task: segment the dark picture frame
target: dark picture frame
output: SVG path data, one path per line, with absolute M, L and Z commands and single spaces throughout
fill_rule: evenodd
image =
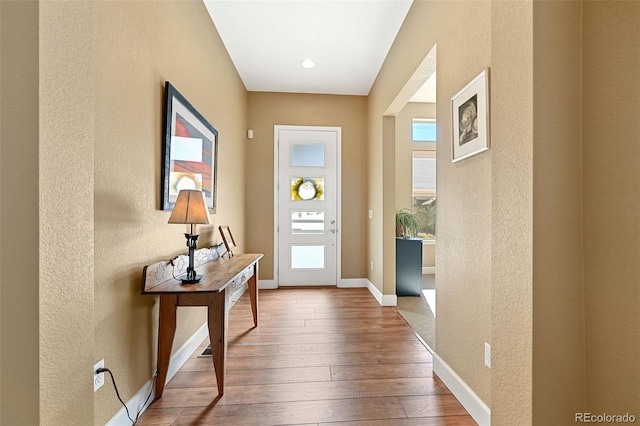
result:
M 226 254 L 233 258 L 233 249 L 237 246 L 234 239 L 229 226 L 227 225 L 220 225 L 218 228 L 222 238 L 226 251 L 221 256 L 222 258 Z
M 452 98 L 452 162 L 456 162 L 488 150 L 490 149 L 489 114 L 489 69 L 487 67 Z
M 205 202 L 211 213 L 216 213 L 218 132 L 186 99 L 168 80 L 165 84 L 165 104 L 162 177 L 161 185 L 162 201 L 162 210 L 172 210 L 176 201 L 178 193 L 181 189 L 194 189 L 201 190 L 204 194 Z

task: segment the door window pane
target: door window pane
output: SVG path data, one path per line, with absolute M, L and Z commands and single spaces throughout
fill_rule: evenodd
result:
M 291 269 L 323 269 L 325 266 L 325 249 L 324 245 L 313 246 L 311 245 L 291 245 Z
M 324 200 L 324 178 L 295 177 L 291 179 L 291 199 L 294 201 Z
M 296 211 L 292 211 L 291 214 L 291 230 L 292 234 L 300 235 L 303 234 L 325 234 L 325 212 Z
M 291 145 L 291 167 L 325 167 L 325 152 L 323 143 L 295 143 Z

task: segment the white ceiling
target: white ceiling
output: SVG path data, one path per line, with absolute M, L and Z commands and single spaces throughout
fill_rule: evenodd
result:
M 249 91 L 367 95 L 401 26 L 413 0 L 203 0 L 241 78 Z M 316 66 L 311 69 L 303 69 L 300 64 L 305 59 L 312 59 Z

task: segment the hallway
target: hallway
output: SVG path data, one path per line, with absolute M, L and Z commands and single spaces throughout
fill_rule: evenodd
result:
M 161 399 L 154 402 L 139 420 L 138 425 L 314 425 L 476 425 L 473 420 L 439 379 L 432 374 L 432 356 L 401 317 L 391 307 L 381 307 L 366 289 L 306 288 L 283 288 L 260 291 L 260 326 L 253 330 L 248 293 L 230 310 L 227 373 L 224 396 L 218 399 L 211 357 L 202 355 L 209 341 L 204 342 L 168 384 Z

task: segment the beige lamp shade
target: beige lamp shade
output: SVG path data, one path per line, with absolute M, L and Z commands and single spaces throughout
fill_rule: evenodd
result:
M 169 219 L 168 223 L 179 224 L 210 224 L 206 205 L 202 191 L 196 190 L 181 190 L 178 195 L 175 205 Z

